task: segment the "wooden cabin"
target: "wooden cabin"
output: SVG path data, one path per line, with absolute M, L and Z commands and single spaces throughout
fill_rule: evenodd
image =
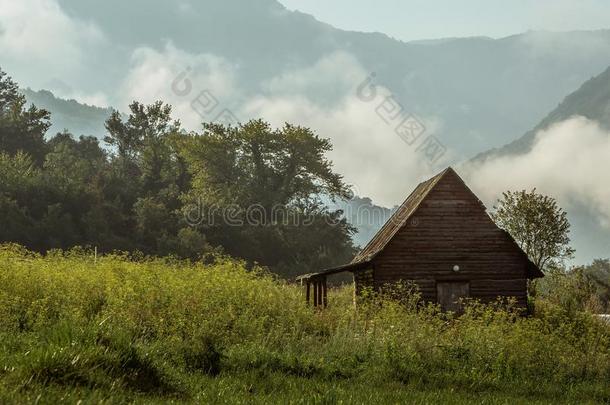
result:
M 380 291 L 384 286 L 403 280 L 415 282 L 424 301 L 439 303 L 442 309 L 448 311 L 459 311 L 459 299 L 469 297 L 485 302 L 495 301 L 498 297 L 514 297 L 520 307 L 527 308 L 527 280 L 542 277 L 543 273 L 531 261 L 510 235 L 496 225 L 487 213 L 484 205 L 451 167 L 432 178 L 420 184 L 408 197 L 372 239 L 349 264 L 315 273 L 300 276 L 298 280 L 305 284 L 307 300 L 317 306 L 327 306 L 327 287 L 326 278 L 330 275 L 348 271 L 353 273 L 356 295 L 360 294 L 366 286 Z

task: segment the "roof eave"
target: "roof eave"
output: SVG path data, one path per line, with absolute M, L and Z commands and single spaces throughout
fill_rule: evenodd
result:
M 545 276 L 543 272 L 539 269 L 539 267 L 534 264 L 531 260 L 528 260 L 527 273 L 527 278 L 531 280 L 532 279 L 542 278 Z
M 339 266 L 327 269 L 319 272 L 302 275 L 296 278 L 297 281 L 308 281 L 313 279 L 341 273 L 346 272 L 353 272 L 361 270 L 366 268 L 372 263 L 369 261 L 362 261 L 364 262 L 350 263 Z

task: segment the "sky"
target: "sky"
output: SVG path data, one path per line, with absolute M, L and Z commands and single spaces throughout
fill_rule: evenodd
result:
M 289 9 L 311 14 L 319 20 L 343 29 L 370 32 L 382 32 L 394 38 L 406 41 L 424 39 L 473 36 L 485 36 L 499 38 L 531 30 L 566 31 L 579 30 L 591 30 L 607 28 L 610 21 L 610 0 L 471 0 L 467 1 L 443 0 L 279 0 Z

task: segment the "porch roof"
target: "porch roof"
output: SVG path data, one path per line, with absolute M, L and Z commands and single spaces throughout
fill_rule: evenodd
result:
M 297 281 L 308 281 L 316 279 L 325 277 L 331 275 L 349 271 L 353 272 L 367 268 L 371 263 L 371 261 L 361 261 L 363 262 L 350 263 L 335 267 L 323 270 L 323 271 L 301 275 L 296 278 Z

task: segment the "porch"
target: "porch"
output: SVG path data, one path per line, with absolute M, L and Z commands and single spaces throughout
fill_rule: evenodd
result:
M 339 274 L 345 272 L 357 272 L 357 271 L 369 268 L 371 263 L 367 261 L 366 262 L 356 263 L 352 263 L 324 270 L 320 272 L 302 275 L 297 277 L 295 280 L 305 286 L 305 294 L 306 304 L 324 308 L 328 306 L 328 285 L 327 278 L 332 275 Z

